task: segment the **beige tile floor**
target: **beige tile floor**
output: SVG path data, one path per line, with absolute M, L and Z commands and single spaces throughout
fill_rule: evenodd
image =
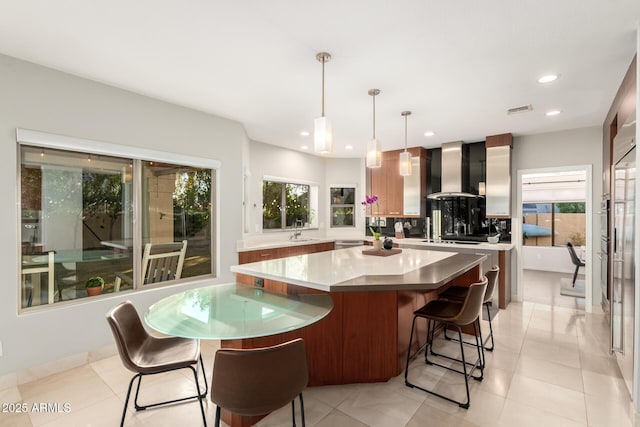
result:
M 608 323 L 603 315 L 586 313 L 580 309 L 528 302 L 510 304 L 507 310 L 501 310 L 494 322 L 496 350 L 488 354 L 484 382 L 471 381 L 471 406 L 468 410 L 406 386 L 401 375 L 384 383 L 309 388 L 304 393 L 307 425 L 321 427 L 350 426 L 511 426 L 561 426 L 622 427 L 631 426 L 629 398 L 614 360 L 606 351 Z M 47 378 L 0 391 L 0 402 L 51 403 L 70 404 L 70 412 L 31 412 L 27 414 L 0 413 L 0 426 L 117 426 L 130 375 L 116 357 L 109 357 Z M 128 410 L 126 426 L 198 426 L 202 424 L 197 402 L 138 412 Z M 463 398 L 463 382 L 459 375 L 434 367 L 426 367 L 419 356 L 410 366 L 411 380 Z M 173 393 L 193 391 L 193 385 L 187 371 L 163 375 L 144 382 L 141 391 L 141 401 L 160 399 Z M 291 426 L 289 406 L 263 419 L 259 426 Z M 202 343 L 204 358 L 210 362 L 217 347 L 217 342 Z M 209 425 L 213 425 L 215 406 L 209 402 L 206 407 Z M 442 341 L 445 351 L 456 351 L 452 343 Z M 206 375 L 211 375 L 209 362 Z

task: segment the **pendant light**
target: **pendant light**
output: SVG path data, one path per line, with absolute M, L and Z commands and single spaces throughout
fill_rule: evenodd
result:
M 410 114 L 411 116 L 411 111 L 404 111 L 400 114 L 404 117 L 405 123 L 405 147 L 404 152 L 400 153 L 400 175 L 404 176 L 408 176 L 412 174 L 411 159 L 411 154 L 407 150 L 407 119 Z
M 380 142 L 376 139 L 375 124 L 375 96 L 380 93 L 380 89 L 370 89 L 368 93 L 373 99 L 373 138 L 367 143 L 366 166 L 369 168 L 381 168 L 381 159 L 382 155 L 381 151 Z
M 331 55 L 325 52 L 321 52 L 316 55 L 317 60 L 322 63 L 322 113 L 321 117 L 316 118 L 314 124 L 314 152 L 321 154 L 327 154 L 332 152 L 333 140 L 333 132 L 330 120 L 325 115 L 325 92 L 324 88 L 325 80 L 324 75 L 325 63 L 330 61 Z

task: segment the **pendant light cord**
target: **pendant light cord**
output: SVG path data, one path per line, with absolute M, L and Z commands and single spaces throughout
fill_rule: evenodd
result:
M 322 111 L 321 116 L 324 117 L 325 115 L 325 57 L 323 56 L 321 61 L 322 63 Z
M 375 126 L 376 111 L 375 106 L 375 94 L 372 96 L 373 100 L 373 137 L 374 141 L 376 139 Z
M 406 115 L 404 116 L 405 120 L 405 147 L 404 151 L 407 152 L 407 118 L 408 116 Z

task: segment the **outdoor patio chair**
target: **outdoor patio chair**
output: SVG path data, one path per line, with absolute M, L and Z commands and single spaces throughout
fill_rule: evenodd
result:
M 147 284 L 179 279 L 181 276 L 187 245 L 187 239 L 180 242 L 164 244 L 153 244 L 149 243 L 145 244 L 142 262 L 142 283 Z M 123 281 L 133 287 L 133 278 L 124 274 L 117 272 L 114 286 L 114 292 L 118 292 Z

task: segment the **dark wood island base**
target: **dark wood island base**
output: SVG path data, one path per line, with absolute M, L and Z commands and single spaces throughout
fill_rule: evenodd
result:
M 309 370 L 309 386 L 313 386 L 385 381 L 400 374 L 405 365 L 413 312 L 428 302 L 437 298 L 438 292 L 447 288 L 450 284 L 465 285 L 478 281 L 481 273 L 480 267 L 476 265 L 443 285 L 433 288 L 410 290 L 396 290 L 329 292 L 335 306 L 330 314 L 318 322 L 298 330 L 264 337 L 222 341 L 221 346 L 225 348 L 256 348 L 274 345 L 299 337 L 305 340 Z M 321 291 L 264 278 L 264 289 L 286 294 L 317 293 Z M 223 410 L 223 420 L 231 426 L 251 426 L 263 417 L 244 417 Z M 425 342 L 426 325 L 419 321 L 413 341 L 414 351 Z M 236 281 L 250 286 L 254 284 L 254 276 L 236 273 Z

